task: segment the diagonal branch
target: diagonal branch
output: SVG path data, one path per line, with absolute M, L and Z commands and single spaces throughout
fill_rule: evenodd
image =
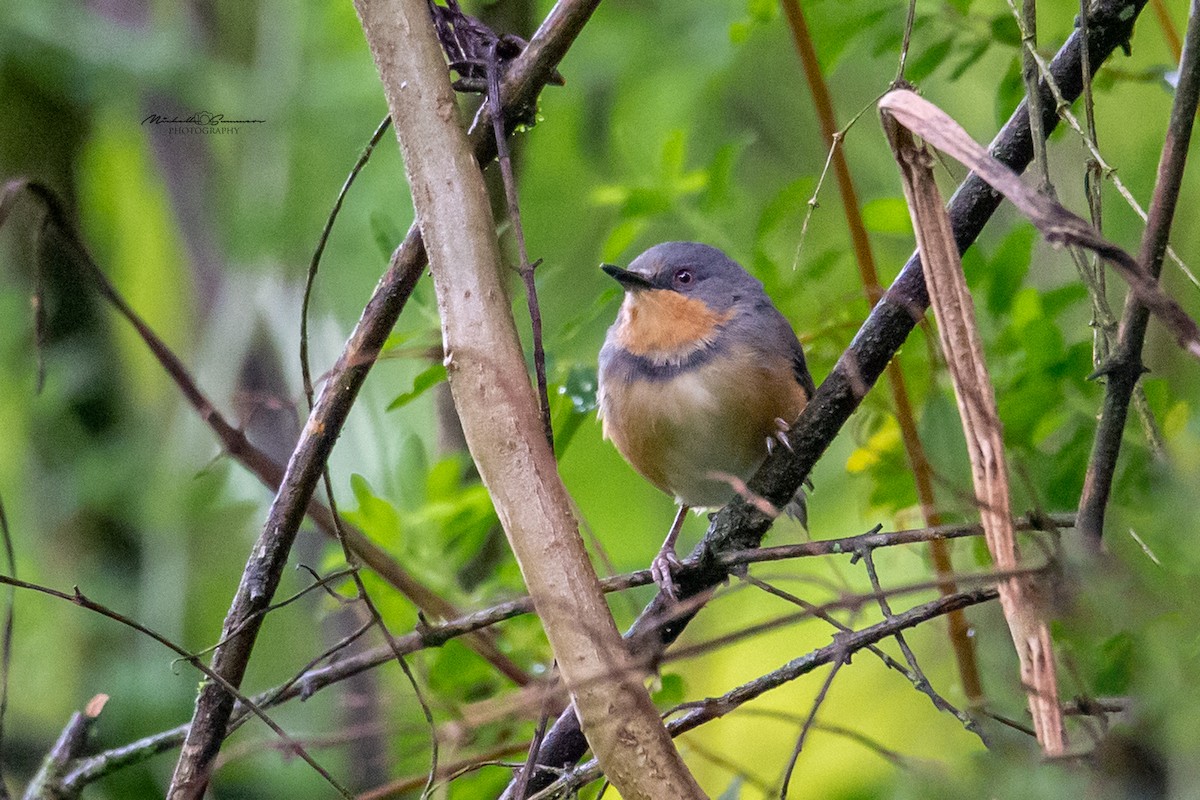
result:
M 782 507 L 800 485 L 929 307 L 920 260 L 914 253 L 864 323 L 851 345 L 819 388 L 788 436 L 794 451 L 778 450 L 750 481 L 749 490 Z M 698 595 L 723 581 L 729 572 L 719 564 L 719 553 L 758 547 L 773 520 L 739 497 L 715 516 L 703 541 L 693 553 L 704 561 L 705 569 L 678 582 L 684 598 Z M 1127 43 L 1146 0 L 1098 0 L 1093 4 L 1087 34 L 1088 62 L 1095 71 L 1119 47 Z M 999 205 L 1002 197 L 976 175 L 967 176 L 947 205 L 960 253 L 974 241 Z M 691 619 L 669 616 L 670 601 L 660 595 L 651 602 L 626 635 L 637 640 L 636 652 L 651 660 L 677 638 Z M 1033 157 L 1026 104 L 1021 103 L 992 143 L 989 151 L 1012 169 L 1023 170 Z M 559 767 L 575 763 L 587 749 L 571 710 L 562 714 L 546 737 L 539 759 L 541 763 Z M 1056 55 L 1049 69 L 1065 99 L 1074 100 L 1082 90 L 1081 54 L 1084 40 L 1076 30 Z M 1045 81 L 1039 87 L 1047 135 L 1057 126 L 1056 104 Z
M 274 492 L 280 487 L 283 470 L 269 455 L 254 445 L 243 432 L 229 422 L 200 387 L 179 357 L 129 304 L 95 262 L 72 225 L 59 197 L 48 187 L 35 181 L 15 179 L 6 184 L 0 199 L 0 226 L 22 192 L 28 192 L 42 203 L 54 230 L 64 237 L 77 256 L 75 264 L 82 269 L 101 295 L 133 328 L 188 403 L 217 438 L 226 453 L 250 472 L 265 486 Z M 455 605 L 429 588 L 355 526 L 350 525 L 314 498 L 309 500 L 306 513 L 319 530 L 335 540 L 340 525 L 348 547 L 384 580 L 428 615 L 441 619 L 452 619 L 462 614 Z M 531 680 L 525 671 L 502 652 L 490 637 L 471 637 L 469 644 L 501 673 L 518 685 L 525 685 Z

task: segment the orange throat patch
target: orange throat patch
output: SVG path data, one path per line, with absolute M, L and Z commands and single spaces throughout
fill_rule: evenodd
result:
M 678 362 L 713 342 L 721 326 L 732 318 L 734 311 L 722 313 L 713 310 L 701 300 L 687 297 L 677 292 L 661 289 L 649 289 L 627 293 L 618 318 L 617 340 L 619 345 L 629 353 L 663 363 Z

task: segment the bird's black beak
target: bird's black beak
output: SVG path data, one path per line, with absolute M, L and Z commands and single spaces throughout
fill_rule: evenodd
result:
M 653 284 L 649 279 L 639 273 L 633 272 L 611 264 L 602 264 L 601 269 L 608 275 L 616 280 L 627 290 L 631 291 L 652 288 Z

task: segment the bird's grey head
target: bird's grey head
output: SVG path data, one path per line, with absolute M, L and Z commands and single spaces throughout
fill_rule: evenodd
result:
M 703 244 L 691 242 L 668 242 L 653 246 L 634 259 L 627 270 L 611 265 L 603 265 L 604 271 L 617 280 L 630 292 L 652 289 L 668 290 L 701 300 L 715 311 L 724 311 L 748 299 L 757 299 L 763 295 L 762 284 L 719 249 Z

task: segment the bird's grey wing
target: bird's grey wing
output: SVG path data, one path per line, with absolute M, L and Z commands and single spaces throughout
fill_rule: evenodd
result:
M 813 379 L 808 369 L 802 347 L 793 331 L 791 337 L 791 346 L 793 371 L 797 381 L 804 389 L 809 400 L 814 396 L 816 387 Z

